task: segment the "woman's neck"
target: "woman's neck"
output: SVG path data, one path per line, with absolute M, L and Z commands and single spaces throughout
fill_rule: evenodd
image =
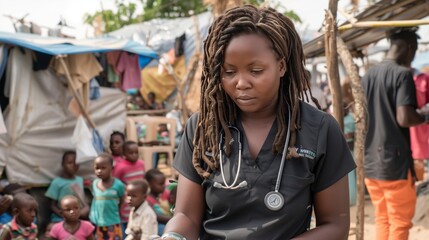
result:
M 276 114 L 275 113 L 267 114 L 255 114 L 241 113 L 240 116 L 240 122 L 241 120 L 242 124 L 260 125 L 270 125 L 270 127 L 276 118 Z

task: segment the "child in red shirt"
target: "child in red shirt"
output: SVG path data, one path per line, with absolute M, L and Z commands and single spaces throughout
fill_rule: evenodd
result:
M 144 162 L 137 157 L 139 157 L 138 150 L 138 146 L 136 142 L 132 141 L 126 141 L 123 145 L 123 150 L 124 160 L 117 163 L 114 169 L 113 176 L 119 179 L 125 184 L 127 184 L 134 180 L 139 179 L 144 179 L 145 175 L 145 171 Z M 124 201 L 120 208 L 121 221 L 124 227 L 126 227 L 129 218 L 129 214 L 131 207 Z

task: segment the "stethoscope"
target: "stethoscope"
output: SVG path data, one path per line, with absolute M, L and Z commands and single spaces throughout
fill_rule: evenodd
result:
M 283 207 L 284 203 L 284 199 L 283 195 L 279 192 L 281 180 L 282 178 L 285 160 L 288 151 L 288 147 L 290 138 L 290 110 L 288 105 L 288 125 L 286 138 L 281 160 L 280 166 L 278 174 L 274 191 L 269 192 L 265 195 L 264 202 L 267 208 L 273 211 L 278 211 Z M 237 132 L 236 140 L 238 145 L 238 168 L 234 180 L 232 184 L 228 184 L 225 177 L 223 165 L 223 151 L 224 135 L 222 131 L 220 134 L 219 147 L 220 167 L 223 184 L 219 182 L 214 182 L 213 186 L 217 188 L 228 189 L 234 190 L 240 188 L 247 186 L 247 181 L 243 181 L 237 184 L 238 177 L 239 177 L 242 159 L 242 153 L 241 134 L 239 129 L 233 126 L 228 126 L 229 129 Z

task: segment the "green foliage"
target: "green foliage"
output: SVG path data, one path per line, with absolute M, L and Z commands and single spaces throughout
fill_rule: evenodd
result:
M 302 21 L 298 14 L 292 10 L 287 10 L 283 7 L 281 5 L 279 1 L 276 1 L 272 0 L 271 3 L 274 3 L 270 5 L 272 6 L 276 9 L 281 12 L 286 16 L 296 23 L 302 23 Z M 251 4 L 257 6 L 259 6 L 264 3 L 264 0 L 244 0 L 243 2 L 246 4 Z
M 115 2 L 116 8 L 116 12 L 110 10 L 106 10 L 98 11 L 92 15 L 87 13 L 84 17 L 84 22 L 92 25 L 95 19 L 100 15 L 105 25 L 105 32 L 110 32 L 116 30 L 125 26 L 131 24 L 142 22 L 143 18 L 142 16 L 137 14 L 137 3 L 130 3 L 126 4 L 121 1 L 117 0 Z
M 207 8 L 203 5 L 202 0 L 146 0 L 144 6 L 144 20 L 146 21 L 155 18 L 167 18 L 188 17 L 192 15 L 198 14 L 207 10 Z
M 107 33 L 121 28 L 127 25 L 150 20 L 154 18 L 171 18 L 186 17 L 206 11 L 207 9 L 203 4 L 203 0 L 135 0 L 134 2 L 124 3 L 124 1 L 116 0 L 115 3 L 117 11 L 103 9 L 93 14 L 85 14 L 84 19 L 84 23 L 93 24 L 94 20 L 100 15 L 105 25 L 104 31 Z M 279 2 L 276 2 L 274 7 L 290 18 L 294 22 L 302 23 L 302 21 L 298 15 L 293 11 L 284 9 Z M 255 5 L 261 5 L 265 0 L 244 0 L 244 3 Z M 139 11 L 136 1 L 139 1 L 143 6 L 143 11 Z M 138 14 L 138 12 L 143 12 L 143 14 Z

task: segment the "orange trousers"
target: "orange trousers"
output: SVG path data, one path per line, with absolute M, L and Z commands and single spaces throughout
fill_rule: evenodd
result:
M 376 225 L 376 240 L 408 240 L 409 230 L 412 226 L 412 219 L 415 213 L 416 197 L 416 192 L 414 182 L 410 173 L 406 180 L 396 180 L 392 181 L 380 180 L 366 178 L 365 181 L 366 186 L 371 198 L 372 203 L 375 209 Z

